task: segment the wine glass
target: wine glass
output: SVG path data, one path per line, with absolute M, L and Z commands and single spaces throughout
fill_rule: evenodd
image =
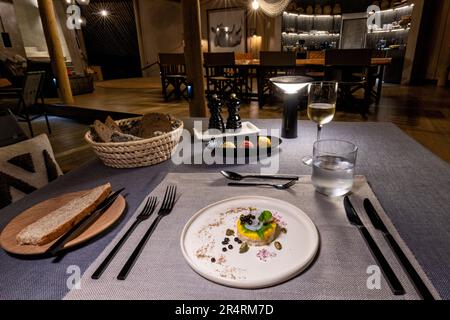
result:
M 317 140 L 320 140 L 320 136 L 321 130 L 323 125 L 331 122 L 334 116 L 337 98 L 338 82 L 312 82 L 308 88 L 308 102 L 307 113 L 310 120 L 317 123 Z

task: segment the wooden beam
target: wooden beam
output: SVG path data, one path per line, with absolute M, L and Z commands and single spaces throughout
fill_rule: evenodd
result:
M 60 39 L 59 40 L 57 21 L 52 0 L 38 0 L 39 11 L 49 54 L 52 65 L 53 71 L 57 79 L 59 96 L 64 104 L 73 104 L 74 102 L 67 71 Z
M 189 113 L 191 117 L 206 117 L 205 96 L 204 79 L 203 60 L 201 46 L 200 5 L 199 0 L 182 0 L 183 29 L 184 31 L 184 49 L 186 64 L 187 81 L 193 86 L 193 96 L 189 103 Z

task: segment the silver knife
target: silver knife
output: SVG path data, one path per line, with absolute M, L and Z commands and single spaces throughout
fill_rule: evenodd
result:
M 96 221 L 115 201 L 120 194 L 125 188 L 123 188 L 118 190 L 111 195 L 100 204 L 95 211 L 86 217 L 76 224 L 67 232 L 63 235 L 54 243 L 45 251 L 52 255 L 56 255 L 64 249 L 65 244 L 69 242 L 80 235 Z

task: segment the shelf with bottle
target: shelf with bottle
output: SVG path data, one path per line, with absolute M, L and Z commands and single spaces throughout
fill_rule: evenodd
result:
M 289 33 L 307 33 L 319 31 L 325 31 L 331 33 L 339 33 L 341 26 L 341 15 L 306 15 L 300 14 L 284 13 L 282 19 L 282 32 Z

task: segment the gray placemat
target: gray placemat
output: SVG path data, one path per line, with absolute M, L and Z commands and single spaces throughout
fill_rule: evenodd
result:
M 81 280 L 79 289 L 72 289 L 64 299 L 417 299 L 418 296 L 387 245 L 379 233 L 369 228 L 376 241 L 399 277 L 407 292 L 404 296 L 393 296 L 383 276 L 381 280 L 381 289 L 368 289 L 366 284 L 369 276 L 366 269 L 375 263 L 363 239 L 356 228 L 350 225 L 346 217 L 341 198 L 328 198 L 315 192 L 309 176 L 302 176 L 299 182 L 288 191 L 262 188 L 245 188 L 246 194 L 274 197 L 292 203 L 307 213 L 316 225 L 320 234 L 320 249 L 315 261 L 304 273 L 286 282 L 273 287 L 255 290 L 248 290 L 225 287 L 206 280 L 192 270 L 184 260 L 179 245 L 180 235 L 184 225 L 195 212 L 207 205 L 220 200 L 243 194 L 244 189 L 225 186 L 227 181 L 216 174 L 170 173 L 164 180 L 151 194 L 162 199 L 166 186 L 170 184 L 177 184 L 180 197 L 172 213 L 161 221 L 126 280 L 122 281 L 116 280 L 116 276 L 152 221 L 147 221 L 140 226 L 122 248 L 103 275 L 100 280 L 92 280 L 90 276 L 133 222 L 133 217 L 86 271 Z M 367 217 L 363 215 L 362 200 L 367 196 L 385 220 L 389 228 L 393 228 L 364 177 L 358 175 L 351 198 L 354 206 L 368 227 Z

